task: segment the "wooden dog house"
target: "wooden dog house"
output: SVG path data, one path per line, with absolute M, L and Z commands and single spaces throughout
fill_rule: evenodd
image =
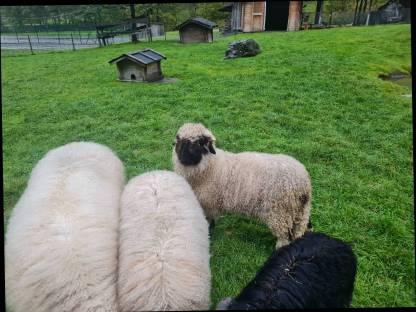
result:
M 110 64 L 117 64 L 118 74 L 119 80 L 124 81 L 137 81 L 135 82 L 145 81 L 150 82 L 160 80 L 163 78 L 160 61 L 167 58 L 165 56 L 151 49 L 145 49 L 139 51 L 123 54 L 120 56 L 109 61 Z
M 180 42 L 185 43 L 213 42 L 213 28 L 218 25 L 214 22 L 213 22 L 201 17 L 196 17 L 186 21 L 178 26 L 176 27 L 179 31 L 180 37 Z

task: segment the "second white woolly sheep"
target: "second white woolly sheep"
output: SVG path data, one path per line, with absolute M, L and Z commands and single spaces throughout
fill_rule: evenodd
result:
M 208 310 L 210 303 L 210 295 L 211 279 L 209 263 L 209 248 L 208 225 L 200 205 L 190 186 L 181 176 L 169 171 L 153 171 L 138 176 L 129 181 L 122 194 L 120 218 L 118 295 L 120 311 L 187 310 Z

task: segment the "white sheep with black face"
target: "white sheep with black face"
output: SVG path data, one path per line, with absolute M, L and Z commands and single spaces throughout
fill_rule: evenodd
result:
M 210 303 L 211 277 L 209 263 L 209 248 L 208 225 L 200 205 L 193 191 L 184 178 L 171 171 L 152 171 L 140 175 L 130 180 L 122 193 L 120 218 L 118 294 L 119 310 L 127 312 L 133 311 L 190 310 L 208 310 Z
M 278 238 L 276 247 L 280 247 L 303 235 L 308 228 L 311 203 L 311 184 L 309 175 L 304 166 L 297 160 L 287 155 L 252 152 L 246 152 L 234 154 L 215 147 L 215 136 L 206 128 L 202 124 L 186 123 L 178 130 L 175 141 L 172 156 L 174 171 L 184 177 L 190 183 L 200 202 L 209 221 L 215 220 L 217 216 L 225 212 L 241 213 L 248 216 L 260 218 Z
M 124 183 L 124 168 L 122 162 L 109 148 L 95 143 L 83 142 L 75 142 L 51 150 L 38 162 L 32 172 L 26 189 L 13 210 L 8 225 L 5 246 L 5 270 L 6 304 L 13 312 L 44 311 L 117 311 L 116 285 L 119 202 Z

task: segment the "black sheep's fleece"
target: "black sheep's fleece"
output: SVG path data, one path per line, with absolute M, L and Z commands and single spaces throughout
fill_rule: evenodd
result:
M 356 258 L 350 246 L 344 242 L 321 233 L 306 232 L 304 236 L 277 250 L 272 254 L 253 280 L 245 287 L 239 295 L 230 302 L 228 309 L 248 310 L 255 309 L 290 309 L 313 308 L 331 308 L 348 307 L 351 303 L 357 266 Z

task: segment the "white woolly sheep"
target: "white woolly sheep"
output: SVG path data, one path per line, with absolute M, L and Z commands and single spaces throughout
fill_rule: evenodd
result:
M 226 212 L 234 212 L 260 218 L 278 238 L 276 248 L 280 247 L 303 235 L 308 226 L 310 214 L 311 192 L 311 184 L 308 172 L 302 164 L 290 156 L 279 154 L 275 155 L 255 152 L 246 152 L 235 154 L 215 148 L 215 136 L 201 124 L 186 123 L 178 131 L 172 155 L 174 171 L 184 177 L 188 181 L 195 192 L 202 206 L 209 221 L 213 221 L 220 214 Z
M 159 310 L 205 310 L 209 308 L 211 280 L 209 262 L 209 248 L 208 225 L 200 205 L 190 186 L 181 176 L 169 171 L 155 171 L 142 174 L 132 179 L 125 188 L 122 195 L 120 217 L 118 297 L 120 311 Z
M 117 275 L 117 255 L 119 206 L 121 194 L 124 184 L 124 167 L 118 157 L 108 148 L 99 144 L 88 142 L 74 142 L 49 151 L 37 164 L 32 172 L 26 189 L 13 210 L 9 221 L 5 246 L 5 268 L 6 304 L 13 312 L 44 311 L 117 311 L 116 283 Z

